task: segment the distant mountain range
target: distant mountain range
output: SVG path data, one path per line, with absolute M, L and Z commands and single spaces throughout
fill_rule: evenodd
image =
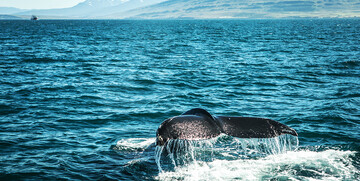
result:
M 59 18 L 82 19 L 189 19 L 208 19 L 231 18 L 279 18 L 312 17 L 316 18 L 329 17 L 360 17 L 360 0 L 343 0 L 339 1 L 331 0 L 278 0 L 276 1 L 266 0 L 175 0 L 87 0 L 71 8 L 39 10 L 25 10 L 21 9 L 0 7 L 0 15 L 11 15 L 14 17 L 26 17 L 32 15 L 37 15 L 42 19 L 51 18 L 49 19 Z

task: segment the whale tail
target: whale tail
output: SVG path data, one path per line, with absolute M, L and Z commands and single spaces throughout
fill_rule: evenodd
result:
M 246 117 L 235 117 L 219 116 L 215 117 L 203 109 L 197 108 L 188 111 L 181 115 L 166 120 L 158 127 L 157 134 L 156 145 L 164 145 L 167 141 L 173 139 L 194 140 L 209 139 L 218 136 L 222 133 L 239 138 L 270 138 L 279 136 L 285 134 L 289 134 L 294 136 L 298 136 L 296 131 L 288 126 L 270 119 Z

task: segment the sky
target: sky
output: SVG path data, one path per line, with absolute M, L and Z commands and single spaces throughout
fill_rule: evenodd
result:
M 74 6 L 79 3 L 84 1 L 86 0 L 0 0 L 0 7 L 13 7 L 21 9 L 43 9 L 62 8 L 70 7 Z

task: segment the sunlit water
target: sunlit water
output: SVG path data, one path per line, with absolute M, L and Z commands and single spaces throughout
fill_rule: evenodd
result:
M 82 21 L 0 21 L 0 180 L 54 180 L 58 179 L 77 180 L 271 180 L 360 180 L 360 110 L 360 19 L 327 19 L 322 20 L 245 20 L 223 21 L 208 20 L 180 21 Z M 288 136 L 266 139 L 239 139 L 224 135 L 208 140 L 192 141 L 176 140 L 164 147 L 154 146 L 156 129 L 162 121 L 196 107 L 203 108 L 216 115 L 263 117 L 276 120 L 293 128 L 298 132 L 299 137 Z

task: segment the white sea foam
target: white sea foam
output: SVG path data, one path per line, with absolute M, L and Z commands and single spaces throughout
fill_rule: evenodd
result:
M 144 149 L 146 148 L 155 142 L 155 138 L 130 138 L 126 139 L 122 139 L 117 142 L 116 147 L 119 148 L 137 149 Z
M 352 180 L 356 179 L 354 175 L 360 172 L 351 163 L 350 156 L 356 153 L 351 151 L 327 150 L 322 152 L 310 151 L 288 151 L 288 152 L 275 155 L 269 155 L 265 157 L 257 159 L 220 160 L 216 160 L 209 162 L 198 161 L 181 167 L 176 167 L 174 171 L 160 172 L 156 179 L 161 180 L 236 180 L 268 180 L 272 179 L 283 180 Z
M 291 140 L 290 137 L 280 137 L 277 139 L 240 139 L 223 136 L 217 138 L 198 142 L 186 142 L 182 140 L 173 140 L 172 144 L 162 147 L 156 146 L 155 157 L 160 170 L 159 174 L 154 178 L 158 180 L 273 180 L 307 180 L 311 181 L 324 180 L 357 180 L 360 172 L 352 163 L 351 157 L 357 152 L 351 151 L 345 151 L 330 149 L 322 151 L 297 150 L 297 140 Z M 129 138 L 118 141 L 116 146 L 123 149 L 130 149 L 137 150 L 146 148 L 155 142 L 155 138 Z M 164 163 L 163 157 L 160 156 L 165 152 L 185 153 L 181 151 L 187 152 L 186 157 L 180 157 L 176 154 L 171 154 L 166 157 L 171 161 L 167 163 L 173 165 L 171 170 L 161 169 Z M 182 161 L 178 158 L 186 158 L 187 161 Z M 203 159 L 204 155 L 206 156 L 212 159 Z M 182 151 L 181 147 L 187 148 Z

